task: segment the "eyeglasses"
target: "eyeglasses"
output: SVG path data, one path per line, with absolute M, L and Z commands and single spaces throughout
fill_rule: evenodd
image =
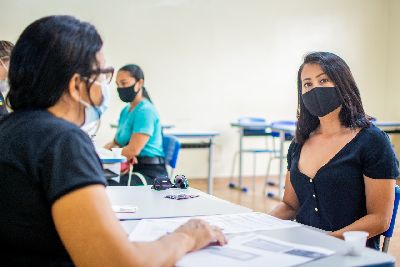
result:
M 109 84 L 111 83 L 113 76 L 114 72 L 114 68 L 110 67 L 107 68 L 94 70 L 93 70 L 89 72 L 89 75 L 87 76 L 82 76 L 87 79 L 91 82 L 94 83 L 94 82 L 98 82 L 100 83 L 105 81 L 106 82 Z M 93 79 L 89 77 L 88 76 L 93 76 L 91 75 L 95 75 L 95 78 Z
M 7 72 L 8 70 L 8 68 L 4 62 L 5 59 L 9 59 L 9 57 L 7 56 L 5 57 L 1 57 L 0 60 L 1 65 L 4 67 Z

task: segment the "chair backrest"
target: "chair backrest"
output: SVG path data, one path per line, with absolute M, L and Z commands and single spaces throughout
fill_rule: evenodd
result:
M 259 136 L 270 135 L 265 131 L 265 127 L 249 126 L 250 127 L 244 127 L 243 130 L 243 135 L 246 136 Z M 239 123 L 264 123 L 267 121 L 263 118 L 257 117 L 240 117 L 238 120 Z
M 172 171 L 175 169 L 177 162 L 181 145 L 179 141 L 175 136 L 167 135 L 163 135 L 163 148 L 165 156 L 165 159 L 166 165 L 171 167 L 172 168 L 171 175 L 172 177 Z
M 393 212 L 389 229 L 385 232 L 382 235 L 389 238 L 393 236 L 393 234 L 396 218 L 397 213 L 399 204 L 400 196 L 400 188 L 397 184 L 395 187 L 395 198 Z
M 295 126 L 297 122 L 295 121 L 286 120 L 283 120 L 279 121 L 273 121 L 271 124 L 271 125 L 276 127 L 277 126 Z M 285 140 L 289 141 L 293 139 L 295 137 L 292 134 L 288 133 L 286 133 L 285 136 Z M 279 132 L 275 131 L 272 131 L 271 134 L 274 137 L 279 137 Z

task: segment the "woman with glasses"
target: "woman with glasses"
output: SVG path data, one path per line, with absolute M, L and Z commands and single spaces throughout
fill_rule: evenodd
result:
M 347 231 L 361 230 L 369 233 L 368 246 L 379 249 L 379 235 L 389 228 L 393 209 L 395 181 L 399 175 L 399 164 L 387 134 L 373 125 L 370 118 L 364 111 L 359 90 L 348 65 L 337 55 L 326 52 L 316 52 L 307 55 L 298 72 L 298 103 L 297 116 L 298 120 L 295 139 L 290 146 L 287 157 L 288 165 L 283 201 L 270 214 L 283 219 L 294 219 L 298 222 L 328 231 L 333 237 L 343 238 L 343 233 Z
M 8 74 L 8 70 L 9 60 L 13 46 L 12 42 L 2 40 L 1 42 L 0 40 L 0 118 L 7 114 L 8 112 L 6 106 L 5 100 L 5 96 L 7 93 L 9 89 L 8 79 L 7 78 Z
M 106 266 L 171 266 L 187 252 L 197 250 L 216 240 L 222 245 L 226 242 L 220 230 L 200 220 L 192 220 L 172 233 L 153 242 L 130 242 L 113 211 L 105 191 L 106 181 L 103 174 L 101 163 L 89 138 L 79 127 L 99 118 L 108 103 L 108 88 L 113 69 L 106 67 L 102 46 L 102 40 L 93 25 L 68 16 L 52 16 L 37 20 L 27 27 L 20 36 L 11 55 L 9 74 L 10 90 L 7 98 L 14 112 L 0 120 L 0 196 L 0 237 L 2 245 L 2 266 Z
M 118 185 L 135 185 L 142 184 L 140 177 L 146 180 L 147 184 L 153 184 L 154 178 L 168 176 L 165 165 L 162 141 L 162 130 L 159 116 L 144 86 L 144 75 L 142 70 L 138 65 L 131 64 L 120 68 L 116 76 L 117 90 L 121 101 L 128 103 L 123 109 L 120 114 L 116 136 L 113 141 L 104 146 L 109 149 L 113 147 L 122 147 L 122 155 L 126 156 L 133 166 L 133 173 L 138 175 L 132 175 L 131 180 L 128 181 L 129 174 L 122 175 Z M 109 185 L 114 185 L 114 181 L 109 181 Z

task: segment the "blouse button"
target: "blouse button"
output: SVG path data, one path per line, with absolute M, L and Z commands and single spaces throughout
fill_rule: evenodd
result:
M 313 182 L 311 178 L 309 181 L 311 184 Z
M 314 197 L 312 198 L 316 198 L 316 195 L 315 194 L 311 195 Z
M 315 208 L 315 211 L 318 212 L 318 208 Z

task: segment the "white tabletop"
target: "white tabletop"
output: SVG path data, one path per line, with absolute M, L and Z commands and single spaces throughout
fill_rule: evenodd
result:
M 158 218 L 195 216 L 205 215 L 228 214 L 249 212 L 252 210 L 221 199 L 216 198 L 201 191 L 193 188 L 183 189 L 170 189 L 162 191 L 157 191 L 149 188 L 152 186 L 134 186 L 130 187 L 122 186 L 113 186 L 106 189 L 111 201 L 112 205 L 133 205 L 138 207 L 138 212 L 129 217 L 133 219 Z M 199 195 L 199 197 L 181 200 L 177 200 L 165 198 L 165 195 L 180 194 L 183 193 L 193 195 Z
M 382 128 L 396 128 L 400 127 L 400 122 L 392 121 L 373 121 L 372 123 L 376 126 Z
M 198 130 L 194 130 L 176 129 L 171 130 L 167 129 L 169 130 L 164 130 L 163 134 L 170 135 L 180 138 L 211 138 L 215 137 L 219 135 L 219 133 L 215 131 Z
M 250 128 L 267 128 L 271 126 L 271 123 L 269 122 L 231 122 L 231 126 L 233 127 Z
M 113 205 L 123 205 L 127 204 L 136 205 L 138 208 L 136 219 L 149 218 L 172 217 L 204 215 L 244 213 L 252 210 L 214 197 L 192 188 L 187 190 L 177 189 L 172 189 L 164 191 L 154 191 L 149 187 L 139 186 L 137 187 L 108 187 L 107 192 Z M 394 266 L 395 260 L 392 256 L 367 248 L 364 249 L 361 256 L 348 256 L 347 253 L 349 248 L 345 242 L 341 240 L 311 229 L 308 227 L 302 226 L 287 229 L 264 231 L 258 233 L 285 241 L 307 245 L 318 246 L 333 250 L 337 253 L 332 256 L 307 263 L 301 266 L 364 266 L 373 265 Z M 183 193 L 190 194 L 199 194 L 201 197 L 185 200 L 173 200 L 164 198 L 165 195 Z M 138 220 L 120 221 L 127 234 L 131 232 L 138 222 Z

